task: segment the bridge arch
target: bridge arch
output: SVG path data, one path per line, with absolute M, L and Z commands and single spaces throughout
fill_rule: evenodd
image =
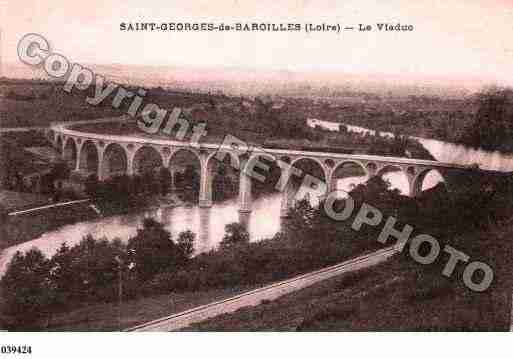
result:
M 291 164 L 293 167 L 301 171 L 301 175 L 292 177 L 292 184 L 295 200 L 300 200 L 308 198 L 311 202 L 312 205 L 317 205 L 319 201 L 324 197 L 329 189 L 329 185 L 328 182 L 330 177 L 329 168 L 321 161 L 317 158 L 311 157 L 298 157 Z
M 99 176 L 103 179 L 109 178 L 118 175 L 122 175 L 127 174 L 128 170 L 128 156 L 125 149 L 119 144 L 114 142 L 107 145 L 104 150 L 102 168 L 102 176 Z
M 168 168 L 171 174 L 172 187 L 179 189 L 179 194 L 187 201 L 197 201 L 199 198 L 201 206 L 202 205 L 208 206 L 209 204 L 205 202 L 201 203 L 201 199 L 202 189 L 207 190 L 204 186 L 203 179 L 206 179 L 205 165 L 201 155 L 194 149 L 183 147 L 171 153 L 168 163 Z M 206 199 L 211 193 L 203 193 Z
M 241 162 L 238 155 L 232 151 L 218 150 L 220 151 L 213 152 L 208 155 L 206 159 L 206 163 L 211 166 L 213 162 L 218 162 L 223 163 L 230 166 L 235 170 L 239 171 L 241 167 Z
M 279 164 L 278 158 L 269 153 L 263 152 L 251 154 L 248 159 L 241 163 L 242 169 L 240 172 L 239 187 L 239 208 L 240 212 L 250 212 L 252 207 L 253 198 L 266 193 L 279 192 L 284 192 L 287 184 L 282 184 L 282 169 Z M 286 208 L 285 213 L 288 209 L 288 198 L 282 194 L 282 208 Z M 286 163 L 281 160 L 279 161 Z
M 329 183 L 329 190 L 332 191 L 339 189 L 349 192 L 353 186 L 364 182 L 368 180 L 369 176 L 369 172 L 367 168 L 363 163 L 356 161 L 342 161 L 335 166 L 332 170 L 328 179 Z
M 132 166 L 133 174 L 140 174 L 150 172 L 155 172 L 161 168 L 164 164 L 164 159 L 161 153 L 155 147 L 148 145 L 143 145 L 135 151 L 133 155 Z
M 89 173 L 91 172 L 97 174 L 98 174 L 100 161 L 99 156 L 99 151 L 95 143 L 91 140 L 85 140 L 82 145 L 80 150 L 79 157 L 79 170 Z
M 76 167 L 77 162 L 78 158 L 78 148 L 74 138 L 70 137 L 68 137 L 65 142 L 64 145 L 63 154 L 63 158 L 66 162 L 68 167 L 70 170 L 74 170 Z
M 243 172 L 249 175 L 253 172 L 257 171 L 256 172 L 265 176 L 267 175 L 267 171 L 261 170 L 255 170 L 260 167 L 257 162 L 263 162 L 265 166 L 274 163 L 276 163 L 277 159 L 274 155 L 264 152 L 260 153 L 255 153 L 249 156 L 246 161 L 242 164 L 243 168 Z
M 252 154 L 243 165 L 243 169 L 244 175 L 252 177 L 252 182 L 257 183 L 257 186 L 252 186 L 253 193 L 259 187 L 263 187 L 267 186 L 271 190 L 278 190 L 279 184 L 278 182 L 281 177 L 281 169 L 275 156 L 268 153 L 263 152 L 261 153 Z
M 301 157 L 295 158 L 291 163 L 292 166 L 297 168 L 307 162 L 311 162 L 310 163 L 314 162 L 318 165 L 321 170 L 322 168 L 322 175 L 325 179 L 326 178 L 328 177 L 329 167 L 326 163 L 319 159 L 320 158 L 303 156 Z
M 402 195 L 411 196 L 410 189 L 410 181 L 406 172 L 401 166 L 393 164 L 386 164 L 377 170 L 376 175 L 377 176 L 382 178 L 390 183 L 390 188 L 399 190 Z
M 439 170 L 432 168 L 425 168 L 420 171 L 413 179 L 412 183 L 411 194 L 414 198 L 419 195 L 424 191 L 428 190 L 437 186 L 443 184 L 447 192 L 449 191 L 449 187 L 445 178 Z
M 239 190 L 239 171 L 241 164 L 240 160 L 237 154 L 229 151 L 222 151 L 210 153 L 205 160 L 206 173 L 206 186 L 212 195 L 210 200 L 217 201 L 227 199 L 237 195 Z
M 198 151 L 194 149 L 186 147 L 181 147 L 176 149 L 176 150 L 171 152 L 168 161 L 168 165 L 171 166 L 172 162 L 176 163 L 179 160 L 184 156 L 188 156 L 188 157 L 192 156 L 198 161 L 202 164 L 203 162 L 202 157 Z

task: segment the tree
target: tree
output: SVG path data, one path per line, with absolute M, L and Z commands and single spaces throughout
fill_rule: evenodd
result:
M 70 303 L 74 301 L 95 300 L 99 299 L 108 300 L 115 298 L 115 289 L 113 286 L 117 279 L 118 273 L 118 264 L 115 258 L 117 257 L 126 258 L 126 246 L 119 240 L 108 241 L 107 239 L 96 239 L 89 235 L 82 239 L 80 243 L 69 249 L 67 246 L 62 246 L 51 261 L 52 267 L 52 272 L 51 280 L 55 287 L 57 295 L 57 300 L 63 302 L 63 304 Z
M 200 184 L 200 178 L 193 165 L 187 165 L 184 172 L 181 176 L 177 176 L 177 186 L 185 190 L 181 193 L 182 197 L 185 201 L 192 201 L 196 200 L 199 192 Z
M 248 243 L 250 239 L 249 234 L 246 229 L 242 224 L 234 222 L 226 225 L 225 228 L 225 234 L 220 244 L 222 248 L 228 248 L 232 247 L 236 245 Z
M 189 186 L 194 190 L 198 190 L 199 188 L 200 180 L 198 174 L 197 174 L 193 165 L 187 165 L 182 177 L 183 185 L 185 186 Z
M 51 169 L 50 174 L 54 181 L 55 180 L 60 180 L 68 178 L 70 173 L 70 170 L 65 162 L 56 162 Z
M 8 234 L 7 227 L 9 219 L 8 215 L 9 211 L 1 204 L 0 205 L 0 251 L 2 247 L 3 248 L 8 245 Z
M 63 305 L 66 305 L 70 299 L 69 286 L 77 280 L 75 277 L 72 269 L 73 259 L 70 253 L 70 249 L 64 241 L 53 257 L 50 262 L 52 268 L 51 277 L 56 294 L 56 303 Z
M 99 196 L 100 194 L 100 186 L 98 178 L 96 174 L 90 174 L 86 179 L 85 184 L 84 182 L 85 190 L 86 194 L 91 197 L 95 198 Z
M 473 147 L 481 147 L 487 150 L 491 150 L 512 151 L 511 141 L 511 137 L 513 133 L 513 126 L 511 123 L 512 114 L 513 92 L 511 89 L 501 89 L 493 88 L 480 94 L 479 99 L 479 108 L 475 117 L 474 123 L 468 127 L 462 137 L 462 142 Z
M 49 281 L 50 269 L 50 264 L 48 260 L 39 249 L 33 248 L 25 253 L 17 252 L 12 258 L 0 283 L 4 300 L 3 313 L 11 317 L 13 328 L 18 330 L 23 329 L 30 329 L 30 325 L 39 319 L 44 317 L 53 301 L 53 292 Z
M 168 194 L 171 188 L 172 179 L 172 175 L 169 169 L 165 167 L 162 167 L 159 172 L 159 176 L 161 191 L 162 195 L 164 196 Z
M 182 257 L 183 262 L 185 262 L 191 258 L 194 252 L 194 244 L 196 235 L 191 231 L 187 230 L 180 233 L 177 240 L 178 248 Z
M 132 177 L 132 194 L 141 194 L 144 188 L 144 179 L 139 175 L 137 174 Z
M 142 229 L 138 229 L 136 237 L 130 238 L 128 245 L 129 258 L 135 266 L 134 268 L 138 276 L 142 280 L 147 280 L 151 278 L 156 274 L 167 269 L 177 263 L 178 248 L 176 244 L 172 241 L 170 232 L 166 230 L 162 224 L 150 218 L 144 220 Z
M 310 203 L 308 199 L 304 198 L 296 202 L 294 206 L 289 210 L 288 217 L 287 221 L 285 222 L 284 231 L 290 235 L 300 238 L 308 237 L 312 226 L 312 222 L 315 212 L 315 210 Z
M 212 182 L 212 197 L 214 201 L 222 201 L 228 198 L 230 198 L 236 195 L 236 190 L 231 178 L 229 176 L 226 169 L 226 164 L 221 163 L 217 170 Z
M 143 182 L 144 188 L 143 186 L 143 191 L 144 193 L 153 194 L 157 194 L 161 192 L 160 190 L 160 186 L 161 182 L 159 178 L 156 177 L 154 171 L 150 169 L 151 170 L 147 170 L 142 173 Z
M 402 207 L 402 197 L 399 190 L 391 188 L 391 183 L 380 176 L 372 176 L 366 183 L 357 185 L 354 189 L 351 190 L 350 195 L 356 203 L 356 208 L 358 208 L 365 202 L 374 206 L 380 209 L 382 213 L 392 215 L 397 215 L 396 210 Z
M 132 180 L 129 175 L 124 174 L 123 175 L 115 176 L 112 180 L 113 184 L 115 187 L 116 196 L 117 198 L 115 199 L 128 198 L 132 193 Z

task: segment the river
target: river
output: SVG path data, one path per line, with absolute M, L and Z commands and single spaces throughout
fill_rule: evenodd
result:
M 438 140 L 412 136 L 412 137 L 420 142 L 430 153 L 437 161 L 465 165 L 478 164 L 481 169 L 502 171 L 507 172 L 513 171 L 513 155 L 504 154 L 497 151 L 487 151 L 480 149 L 476 149 L 461 145 Z M 367 129 L 362 127 L 350 125 L 346 125 L 349 131 L 362 133 L 366 132 L 374 135 L 376 131 Z M 382 136 L 386 136 L 393 137 L 394 135 L 389 132 L 380 132 Z
M 215 205 L 208 209 L 196 206 L 186 207 L 162 208 L 134 214 L 128 214 L 102 218 L 93 221 L 74 223 L 46 233 L 36 239 L 14 246 L 5 249 L 0 256 L 0 275 L 4 272 L 8 261 L 17 250 L 24 251 L 35 246 L 50 257 L 65 241 L 69 246 L 78 243 L 85 235 L 90 234 L 97 238 L 104 237 L 110 239 L 119 238 L 126 241 L 138 231 L 145 217 L 151 217 L 163 223 L 175 239 L 179 232 L 190 229 L 197 235 L 195 249 L 197 253 L 209 250 L 216 247 L 223 238 L 225 225 L 234 222 L 243 221 L 247 224 L 251 240 L 255 241 L 265 238 L 270 238 L 280 230 L 280 194 L 274 194 L 254 201 L 252 213 L 239 218 L 237 200 L 231 200 Z M 464 146 L 431 139 L 417 138 L 438 161 L 469 165 L 475 163 L 479 164 L 481 168 L 505 171 L 513 171 L 513 156 L 508 156 L 495 152 L 471 149 Z M 408 183 L 404 174 L 397 172 L 389 172 L 383 177 L 391 182 L 393 188 L 397 188 L 405 194 L 408 189 Z M 366 180 L 363 176 L 343 178 L 337 182 L 338 188 L 348 191 L 353 186 Z M 443 179 L 436 171 L 431 171 L 426 177 L 422 189 L 432 188 Z M 355 126 L 348 126 L 349 131 L 362 132 L 374 132 L 374 131 Z M 394 136 L 391 134 L 382 132 L 383 135 Z

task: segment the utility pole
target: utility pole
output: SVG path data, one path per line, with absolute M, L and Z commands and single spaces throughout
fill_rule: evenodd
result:
M 117 313 L 118 329 L 120 331 L 122 330 L 121 317 L 122 312 L 121 308 L 122 304 L 123 289 L 122 284 L 122 270 L 123 260 L 118 256 L 116 256 L 115 259 L 118 264 L 118 309 Z

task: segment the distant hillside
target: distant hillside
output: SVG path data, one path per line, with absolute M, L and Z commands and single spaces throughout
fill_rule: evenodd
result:
M 364 94 L 374 94 L 382 96 L 401 96 L 416 95 L 460 97 L 468 95 L 472 92 L 479 90 L 485 83 L 477 78 L 473 79 L 419 78 L 414 79 L 400 75 L 363 74 L 353 74 L 329 71 L 258 70 L 239 68 L 211 68 L 109 64 L 108 65 L 82 64 L 118 83 L 153 87 L 160 86 L 169 88 L 208 91 L 222 91 L 228 94 L 239 95 L 277 94 L 287 96 L 316 96 L 320 97 L 343 96 L 360 96 Z M 48 78 L 41 69 L 35 69 L 22 64 L 9 64 L 3 64 L 3 75 L 12 78 Z

